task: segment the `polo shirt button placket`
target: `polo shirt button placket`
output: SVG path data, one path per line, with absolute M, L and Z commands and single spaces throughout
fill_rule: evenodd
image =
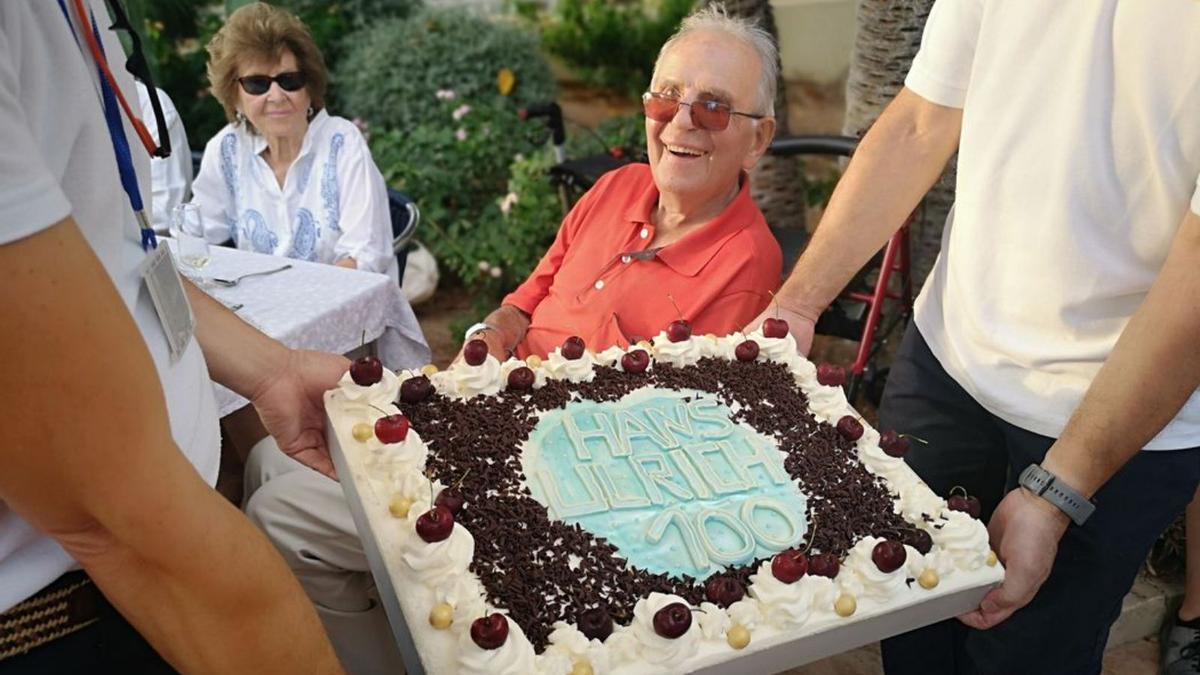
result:
M 599 290 L 603 289 L 604 285 L 605 285 L 603 280 L 597 280 L 594 285 L 595 289 Z
M 632 257 L 629 255 L 622 255 L 621 258 L 621 262 L 624 264 L 628 264 L 632 261 Z
M 639 234 L 640 238 L 645 239 L 649 237 L 649 232 L 648 228 L 643 227 L 645 228 L 642 228 Z

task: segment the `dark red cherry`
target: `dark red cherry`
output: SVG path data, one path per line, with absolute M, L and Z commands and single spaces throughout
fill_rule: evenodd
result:
M 820 384 L 827 386 L 842 386 L 846 380 L 846 375 L 845 371 L 842 367 L 826 363 L 822 363 L 816 368 L 817 379 Z
M 571 336 L 564 341 L 560 349 L 560 352 L 564 358 L 571 360 L 576 360 L 582 357 L 585 351 L 585 344 L 581 337 L 575 336 Z
M 906 550 L 900 542 L 890 539 L 886 539 L 876 544 L 872 552 L 872 560 L 880 571 L 890 573 L 902 567 L 906 560 Z
M 449 510 L 453 516 L 457 516 L 463 508 L 466 500 L 460 488 L 452 486 L 443 489 L 438 495 L 435 501 L 435 505 L 442 506 Z
M 902 538 L 904 544 L 915 549 L 923 555 L 928 554 L 932 547 L 932 539 L 928 532 L 922 529 L 916 528 L 904 530 Z
M 669 341 L 675 343 L 682 342 L 688 340 L 692 334 L 692 329 L 691 325 L 687 320 L 679 319 L 671 322 L 668 326 L 666 331 Z
M 638 349 L 626 353 L 622 356 L 621 363 L 622 369 L 626 372 L 636 374 L 646 371 L 650 363 L 650 357 L 648 352 L 643 349 Z
M 981 515 L 981 505 L 979 501 L 976 497 L 964 494 L 956 494 L 950 496 L 947 500 L 947 505 L 949 509 L 966 513 L 975 519 L 979 519 Z
M 377 419 L 374 425 L 374 431 L 377 438 L 381 441 L 388 444 L 397 443 L 404 441 L 406 437 L 410 426 L 409 421 L 403 414 L 392 414 Z
M 692 622 L 691 612 L 687 605 L 679 602 L 675 602 L 667 605 L 658 610 L 653 617 L 653 624 L 655 632 L 660 636 L 671 639 L 677 638 L 685 634 L 690 627 Z
M 577 627 L 587 638 L 603 641 L 612 633 L 614 626 L 613 621 L 606 607 L 599 607 L 586 610 L 580 614 L 577 620 Z
M 383 372 L 383 366 L 380 360 L 374 356 L 367 356 L 356 360 L 351 364 L 350 371 L 352 380 L 357 384 L 361 386 L 369 386 L 379 382 L 382 378 Z
M 714 575 L 707 580 L 705 586 L 706 597 L 708 601 L 721 607 L 726 608 L 742 599 L 745 595 L 745 588 L 738 580 L 732 577 L 720 575 Z
M 789 549 L 779 553 L 772 559 L 771 568 L 772 573 L 775 578 L 785 583 L 794 583 L 809 571 L 810 563 L 805 553 L 796 549 Z
M 836 555 L 829 553 L 823 553 L 811 557 L 809 564 L 809 573 L 816 576 L 822 576 L 832 579 L 836 577 L 840 569 L 840 561 Z
M 487 650 L 497 649 L 504 644 L 508 636 L 509 630 L 507 620 L 504 615 L 497 613 L 478 618 L 473 621 L 470 628 L 470 635 L 473 641 L 481 648 Z
M 758 357 L 760 350 L 759 346 L 754 340 L 746 340 L 735 346 L 735 357 L 742 362 L 749 362 L 753 361 Z
M 892 457 L 901 458 L 906 455 L 910 447 L 910 443 L 907 437 L 892 430 L 889 430 L 881 435 L 879 444 L 884 453 Z
M 486 342 L 480 339 L 474 339 L 467 342 L 463 349 L 463 356 L 465 361 L 472 366 L 478 366 L 484 363 L 489 353 L 488 346 Z
M 776 318 L 767 318 L 762 325 L 762 333 L 765 337 L 781 339 L 787 336 L 789 332 L 789 328 L 788 323 L 784 320 Z
M 433 387 L 431 382 L 426 375 L 419 375 L 406 380 L 401 384 L 400 391 L 400 401 L 407 403 L 415 403 L 423 400 L 433 393 Z
M 507 379 L 508 387 L 515 390 L 527 390 L 532 389 L 536 379 L 533 370 L 527 367 L 523 366 L 514 369 L 510 372 Z
M 836 427 L 839 434 L 848 440 L 852 441 L 856 441 L 863 435 L 864 431 L 862 424 L 857 418 L 851 415 L 846 415 L 838 420 Z
M 454 521 L 454 516 L 446 506 L 436 505 L 417 519 L 415 527 L 418 535 L 426 542 L 433 543 L 442 541 L 449 537 L 453 529 Z

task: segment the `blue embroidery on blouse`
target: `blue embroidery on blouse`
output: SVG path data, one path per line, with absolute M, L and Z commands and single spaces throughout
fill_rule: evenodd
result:
M 303 195 L 307 187 L 311 173 L 313 162 L 311 155 L 301 159 L 299 168 L 298 191 L 300 195 Z
M 274 254 L 278 243 L 278 237 L 268 226 L 262 214 L 253 209 L 248 209 L 243 213 L 242 218 L 247 224 L 248 235 L 254 251 L 266 254 Z
M 238 200 L 237 169 L 235 162 L 235 156 L 238 141 L 235 133 L 229 132 L 220 142 L 220 167 L 232 206 L 226 210 L 230 235 L 236 247 L 239 238 L 237 214 L 239 206 Z
M 341 232 L 340 223 L 340 188 L 337 172 L 337 159 L 344 142 L 344 133 L 337 133 L 331 139 L 330 153 L 327 159 L 321 182 L 321 194 L 326 212 L 326 216 L 329 228 L 335 232 Z
M 301 207 L 297 214 L 297 221 L 293 238 L 292 250 L 287 257 L 311 261 L 316 261 L 316 246 L 319 233 L 315 220 L 310 210 Z

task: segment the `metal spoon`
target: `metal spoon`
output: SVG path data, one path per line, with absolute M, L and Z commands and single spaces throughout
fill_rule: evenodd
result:
M 292 264 L 287 264 L 278 268 L 269 270 L 244 274 L 232 279 L 212 278 L 211 281 L 226 287 L 233 287 L 237 285 L 244 279 L 255 276 L 263 276 L 272 274 L 292 268 Z

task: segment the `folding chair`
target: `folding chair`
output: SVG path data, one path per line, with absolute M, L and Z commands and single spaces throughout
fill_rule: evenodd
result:
M 405 194 L 389 187 L 388 192 L 389 207 L 393 237 L 393 249 L 397 257 L 400 284 L 403 285 L 404 272 L 406 267 L 409 244 L 413 237 L 420 221 L 420 212 L 415 202 Z

